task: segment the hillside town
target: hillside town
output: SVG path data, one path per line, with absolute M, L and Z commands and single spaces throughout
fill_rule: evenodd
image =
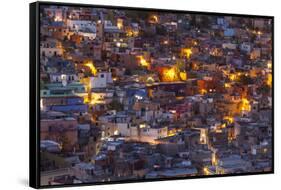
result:
M 59 185 L 118 181 L 184 178 L 195 176 L 259 173 L 272 171 L 272 129 L 272 100 L 272 22 L 270 18 L 220 15 L 204 15 L 193 13 L 135 10 L 66 6 L 40 6 L 40 157 L 41 185 Z

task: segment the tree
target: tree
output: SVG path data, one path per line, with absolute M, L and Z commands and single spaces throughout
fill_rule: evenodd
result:
M 126 69 L 124 74 L 126 75 L 130 75 L 128 76 L 132 75 L 132 73 L 131 69 L 127 68 Z
M 65 42 L 69 40 L 68 37 L 69 36 L 64 36 L 63 41 Z
M 106 18 L 111 21 L 114 21 L 114 14 L 112 10 L 111 10 L 107 12 L 109 13 L 106 15 Z
M 62 133 L 60 137 L 60 139 L 62 146 L 62 152 L 66 152 L 70 150 L 71 146 L 70 148 L 70 141 L 64 133 Z
M 241 75 L 239 79 L 239 82 L 243 84 L 244 85 L 254 84 L 253 83 L 253 79 L 250 77 L 245 75 Z
M 164 37 L 167 33 L 167 31 L 165 27 L 161 25 L 157 25 L 156 28 L 156 33 L 159 35 L 163 35 Z
M 116 92 L 114 92 L 113 99 L 107 106 L 109 110 L 110 109 L 111 110 L 122 111 L 124 108 L 123 104 L 119 102 Z
M 179 72 L 185 71 L 185 63 L 183 61 L 179 61 L 177 60 L 175 64 L 176 70 Z
M 127 17 L 132 19 L 133 22 L 138 22 L 140 20 L 147 20 L 149 18 L 149 14 L 152 14 L 148 12 L 129 11 L 126 12 Z
M 268 94 L 270 91 L 270 86 L 266 84 L 264 84 L 257 89 L 258 94 Z

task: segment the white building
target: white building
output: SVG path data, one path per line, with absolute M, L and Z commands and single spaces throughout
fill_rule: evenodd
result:
M 56 74 L 50 74 L 50 80 L 52 83 L 55 82 L 59 82 L 66 81 L 67 83 L 77 81 L 79 80 L 77 75 L 75 74 L 60 74 L 54 73 Z
M 237 45 L 232 43 L 223 43 L 222 45 L 223 49 L 229 49 L 233 50 L 237 48 Z
M 94 40 L 96 37 L 96 32 L 92 32 L 92 31 L 88 29 L 86 29 L 79 31 L 78 34 L 91 40 Z
M 45 41 L 40 44 L 40 56 L 52 57 L 53 56 L 61 56 L 63 54 L 63 50 L 61 46 L 57 41 L 53 40 L 47 40 L 49 41 Z
M 107 87 L 107 84 L 112 83 L 113 83 L 112 76 L 113 75 L 109 72 L 99 72 L 96 77 L 91 77 L 91 87 L 94 88 L 103 88 Z
M 96 34 L 96 23 L 94 21 L 84 20 L 72 20 L 68 19 L 67 22 L 67 27 L 71 28 L 70 29 L 78 32 L 79 31 L 89 30 L 92 33 Z
M 117 26 L 113 25 L 111 21 L 107 20 L 105 20 L 104 23 L 104 31 L 109 32 L 119 32 L 120 30 Z
M 252 48 L 250 43 L 242 43 L 240 46 L 240 48 L 241 50 L 246 52 L 249 53 L 250 53 Z
M 168 135 L 168 128 L 164 126 L 162 127 L 152 127 L 148 125 L 144 124 L 140 124 L 139 126 L 131 126 L 127 124 L 123 123 L 125 124 L 118 124 L 117 127 L 117 132 L 122 136 L 127 137 L 130 139 L 131 139 L 143 142 L 154 142 L 154 140 L 161 138 L 167 137 Z

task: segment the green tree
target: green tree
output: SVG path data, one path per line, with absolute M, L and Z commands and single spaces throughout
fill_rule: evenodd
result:
M 269 93 L 271 89 L 269 85 L 265 84 L 264 84 L 257 89 L 258 94 L 268 94 Z
M 107 108 L 111 110 L 122 111 L 124 106 L 122 106 L 124 105 L 120 103 L 117 99 L 113 99 L 112 102 L 109 103 L 107 107 L 109 107 Z
M 115 91 L 113 95 L 113 100 L 109 103 L 107 107 L 111 110 L 122 111 L 124 107 L 123 104 L 120 103 L 118 99 L 117 93 Z
M 253 80 L 250 76 L 242 75 L 241 75 L 238 81 L 244 85 L 246 85 L 253 84 Z
M 177 60 L 175 64 L 176 70 L 180 72 L 185 71 L 185 63 L 183 61 Z

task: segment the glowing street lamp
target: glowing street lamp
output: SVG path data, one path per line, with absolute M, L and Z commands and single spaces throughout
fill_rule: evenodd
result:
M 121 19 L 117 19 L 117 25 L 118 29 L 122 29 L 123 27 L 123 20 Z
M 143 56 L 137 56 L 137 57 L 139 60 L 140 65 L 144 67 L 149 67 L 150 66 L 149 62 L 146 61 Z
M 186 48 L 182 49 L 182 54 L 186 56 L 187 59 L 191 59 L 190 58 L 192 54 L 192 49 L 190 48 Z
M 172 80 L 170 81 L 173 81 L 175 77 L 176 74 L 174 69 L 172 68 L 168 70 L 167 71 L 165 74 L 167 77 L 168 78 Z
M 166 45 L 170 42 L 168 40 L 164 40 L 163 43 L 164 44 Z
M 89 61 L 85 63 L 84 66 L 86 66 L 90 69 L 92 74 L 95 75 L 96 75 L 97 71 L 97 70 L 94 65 L 92 61 Z
M 270 62 L 267 63 L 267 68 L 270 69 L 272 69 L 272 63 Z
M 251 111 L 251 106 L 249 100 L 245 98 L 242 98 L 241 103 L 241 109 L 242 113 L 244 111 Z
M 151 18 L 153 19 L 154 23 L 158 23 L 159 20 L 157 15 L 153 15 Z
M 224 118 L 223 119 L 228 121 L 229 123 L 233 123 L 234 122 L 234 118 L 230 116 L 224 116 Z

